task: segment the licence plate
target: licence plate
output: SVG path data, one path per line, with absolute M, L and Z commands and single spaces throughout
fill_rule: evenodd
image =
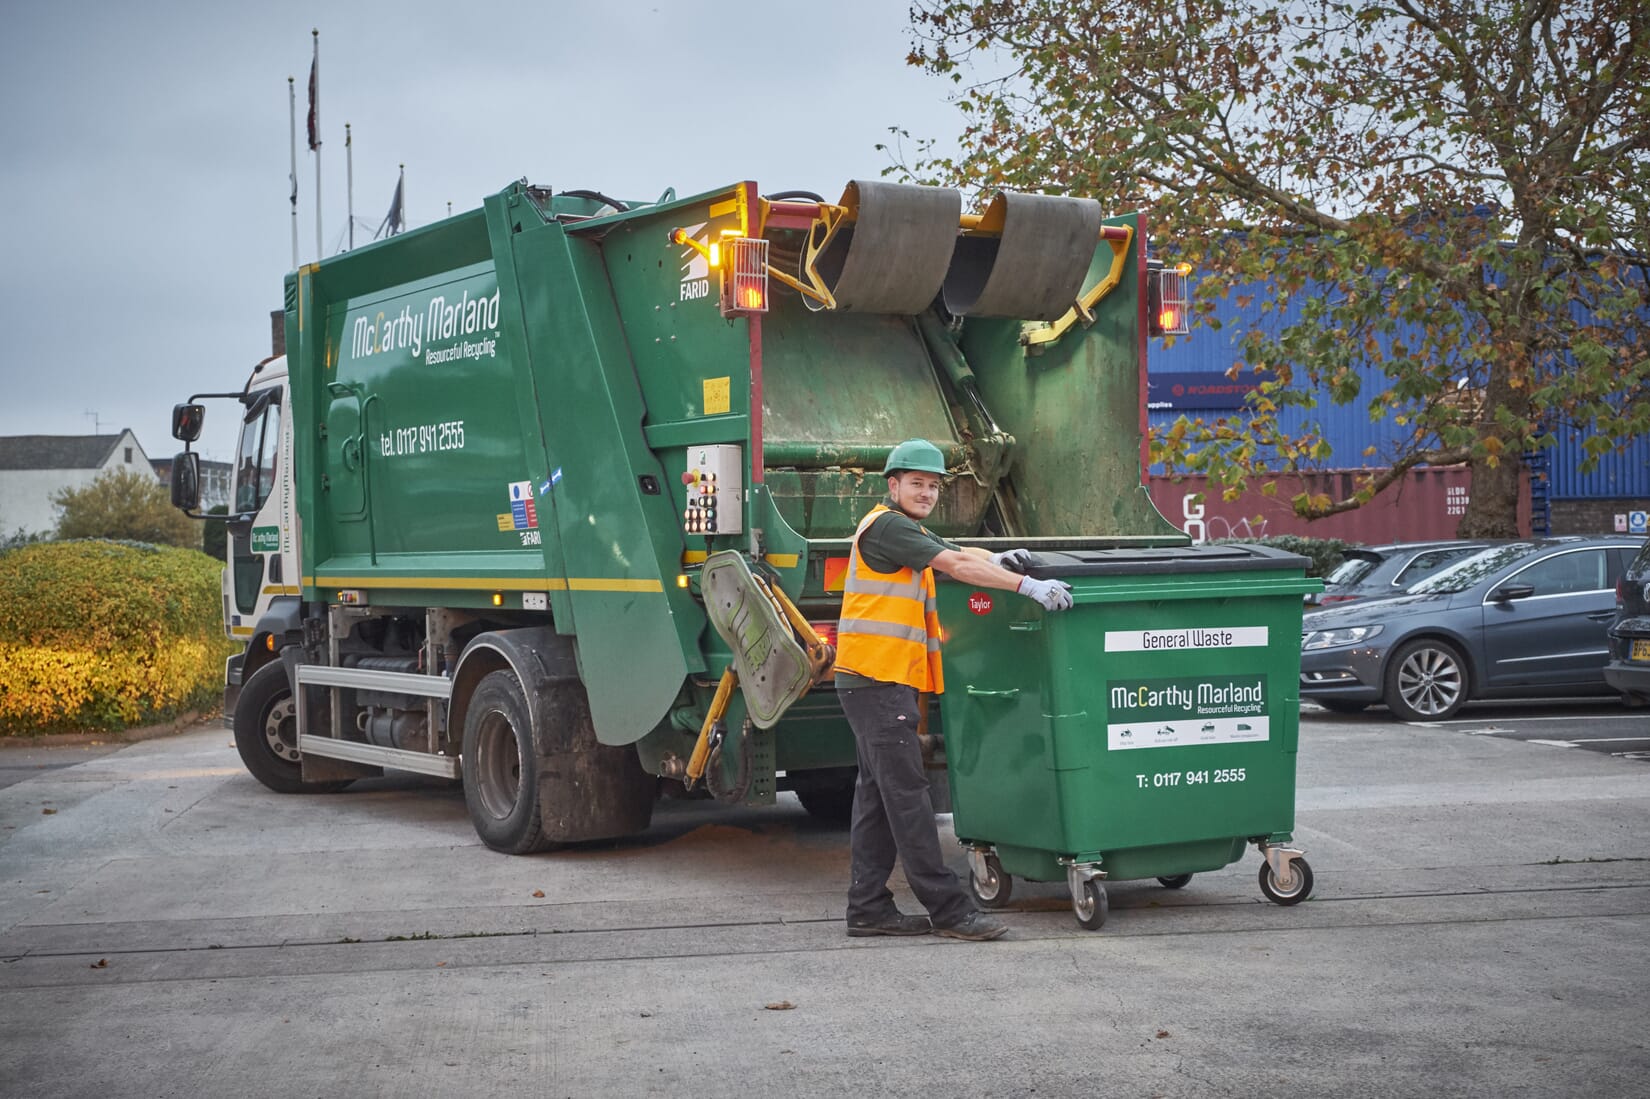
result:
M 1650 639 L 1634 639 L 1632 643 L 1629 659 L 1633 661 L 1645 661 L 1650 662 Z

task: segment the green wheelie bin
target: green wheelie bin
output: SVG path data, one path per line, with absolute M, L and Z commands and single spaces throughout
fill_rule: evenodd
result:
M 947 685 L 940 707 L 956 834 L 969 852 L 971 890 L 984 908 L 1007 903 L 1013 875 L 1036 881 L 1067 880 L 1078 922 L 1092 931 L 1104 923 L 1108 909 L 1104 880 L 1157 879 L 1169 889 L 1237 861 L 1251 842 L 1261 853 L 1260 890 L 1277 904 L 1298 904 L 1312 889 L 1311 867 L 1292 844 L 1298 731 L 1300 632 L 1303 594 L 1321 589 L 1304 557 L 1261 546 L 1193 546 L 1161 548 L 1075 549 L 1037 554 L 1028 574 L 1069 582 L 1075 606 L 1052 614 L 1029 600 L 946 581 L 938 589 Z

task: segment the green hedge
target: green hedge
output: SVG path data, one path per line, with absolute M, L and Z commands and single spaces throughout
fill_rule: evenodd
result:
M 15 735 L 79 729 L 109 730 L 160 720 L 186 709 L 210 707 L 221 695 L 223 661 L 238 645 L 223 635 L 220 563 L 198 551 L 127 542 L 86 540 L 35 544 L 0 552 L 0 733 Z

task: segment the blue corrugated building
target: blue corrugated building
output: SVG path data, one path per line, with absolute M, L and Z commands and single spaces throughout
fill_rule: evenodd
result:
M 1231 297 L 1216 301 L 1213 315 L 1222 327 L 1213 330 L 1201 324 L 1169 346 L 1155 338 L 1147 361 L 1151 385 L 1148 400 L 1149 424 L 1155 430 L 1164 430 L 1182 416 L 1205 420 L 1242 415 L 1243 395 L 1259 383 L 1254 373 L 1243 370 L 1235 380 L 1223 376 L 1241 361 L 1240 334 L 1252 325 L 1273 333 L 1300 321 L 1302 294 L 1270 313 L 1261 311 L 1264 290 L 1253 287 L 1251 305 L 1241 309 Z M 1582 472 L 1584 436 L 1561 429 L 1555 446 L 1529 456 L 1531 533 L 1609 533 L 1616 528 L 1619 519 L 1650 508 L 1650 436 L 1627 440 L 1623 450 L 1606 453 L 1593 470 Z M 1407 438 L 1409 429 L 1385 419 L 1371 421 L 1367 398 L 1385 388 L 1387 375 L 1367 366 L 1363 370 L 1364 396 L 1339 406 L 1320 390 L 1315 409 L 1283 408 L 1277 418 L 1284 432 L 1299 433 L 1309 423 L 1317 425 L 1333 450 L 1329 469 L 1384 468 Z M 1163 474 L 1162 466 L 1153 466 L 1152 473 Z

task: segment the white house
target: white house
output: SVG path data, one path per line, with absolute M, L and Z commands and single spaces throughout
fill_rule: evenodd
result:
M 126 469 L 149 476 L 155 475 L 149 460 L 130 428 L 116 435 L 54 436 L 48 435 L 0 436 L 0 537 L 18 532 L 49 534 L 56 529 L 60 514 L 51 497 L 62 489 L 84 487 L 107 470 Z

